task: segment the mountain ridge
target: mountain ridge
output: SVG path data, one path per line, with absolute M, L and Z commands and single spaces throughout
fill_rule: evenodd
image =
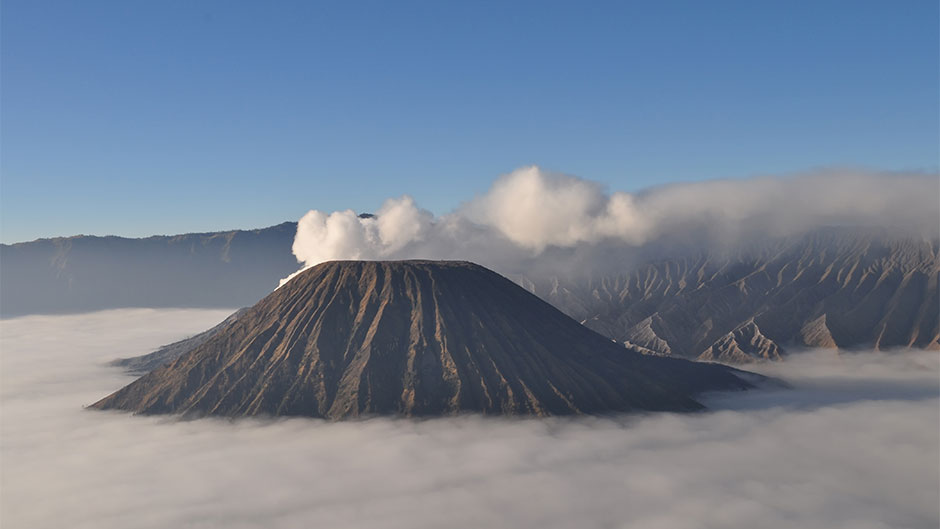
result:
M 296 230 L 296 223 L 286 222 L 268 228 L 157 236 L 136 239 L 113 236 L 79 236 L 51 238 L 0 246 L 0 317 L 11 317 L 29 314 L 65 313 L 128 307 L 180 307 L 227 308 L 243 306 L 253 303 L 275 288 L 279 279 L 296 270 L 298 265 L 290 250 Z M 148 282 L 139 281 L 140 277 L 149 277 Z
M 819 228 L 804 234 L 708 248 L 691 246 L 688 240 L 657 248 L 638 248 L 634 257 L 602 259 L 606 272 L 579 271 L 574 277 L 499 270 L 569 315 L 610 338 L 657 354 L 740 362 L 785 356 L 790 351 L 808 347 L 847 349 L 940 348 L 939 239 L 874 228 Z M 279 280 L 296 271 L 298 265 L 291 251 L 296 223 L 285 223 L 265 229 L 132 239 L 83 237 L 0 246 L 0 315 L 6 317 L 35 313 L 59 313 L 125 307 L 235 307 L 251 305 L 275 288 Z M 759 347 L 746 347 L 728 336 L 745 324 L 749 334 L 766 338 Z
M 690 256 L 658 259 L 619 273 L 593 280 L 531 284 L 534 291 L 586 325 L 618 341 L 637 345 L 662 354 L 737 362 L 783 355 L 788 348 L 940 348 L 939 241 L 928 238 L 890 236 L 874 232 L 822 230 L 805 236 L 778 241 L 738 254 L 722 255 L 718 252 L 700 252 Z M 762 344 L 745 354 L 729 336 L 745 326 L 747 334 L 763 336 Z

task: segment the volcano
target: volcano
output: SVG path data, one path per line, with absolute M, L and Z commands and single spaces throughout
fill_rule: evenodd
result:
M 554 415 L 652 411 L 692 411 L 704 407 L 694 398 L 702 392 L 749 389 L 757 376 L 721 365 L 644 355 L 599 335 L 499 274 L 470 262 L 408 261 L 334 261 L 308 269 L 240 315 L 236 321 L 194 349 L 92 405 L 96 409 L 124 410 L 142 414 L 170 413 L 191 416 L 304 416 L 339 419 L 379 415 L 428 416 L 473 413 L 492 415 Z

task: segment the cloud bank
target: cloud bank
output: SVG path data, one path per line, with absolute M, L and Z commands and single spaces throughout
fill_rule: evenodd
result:
M 741 180 L 719 180 L 654 187 L 637 193 L 609 192 L 601 184 L 572 176 L 548 172 L 534 166 L 521 168 L 496 180 L 488 191 L 463 203 L 454 212 L 438 217 L 419 207 L 410 196 L 388 199 L 372 218 L 360 218 L 351 210 L 328 213 L 312 209 L 300 221 L 292 250 L 304 269 L 328 260 L 429 258 L 434 259 L 467 259 L 503 269 L 536 257 L 551 249 L 600 249 L 637 247 L 660 239 L 677 236 L 724 244 L 745 238 L 789 236 L 822 226 L 866 226 L 887 227 L 935 237 L 940 229 L 940 181 L 937 174 L 905 173 L 878 173 L 859 171 L 820 171 L 787 177 L 766 177 Z
M 425 528 L 437 527 L 590 528 L 599 527 L 686 528 L 936 528 L 940 520 L 936 498 L 940 492 L 940 407 L 937 353 L 842 355 L 814 353 L 763 368 L 790 380 L 797 389 L 713 396 L 709 401 L 715 412 L 690 415 L 663 414 L 602 419 L 502 420 L 473 417 L 418 421 L 385 419 L 337 424 L 313 420 L 180 421 L 80 409 L 131 380 L 103 361 L 144 352 L 220 321 L 228 311 L 134 309 L 68 316 L 28 317 L 0 321 L 2 420 L 0 522 L 3 528 L 77 528 L 248 527 Z

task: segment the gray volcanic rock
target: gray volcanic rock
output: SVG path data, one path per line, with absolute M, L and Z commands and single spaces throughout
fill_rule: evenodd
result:
M 753 375 L 719 365 L 647 356 L 617 344 L 579 324 L 499 274 L 472 263 L 417 261 L 387 262 L 328 262 L 307 270 L 242 314 L 236 321 L 172 363 L 155 370 L 92 406 L 101 409 L 118 409 L 147 414 L 176 413 L 191 415 L 297 415 L 337 419 L 373 415 L 427 416 L 462 413 L 547 415 L 655 410 L 694 410 L 702 407 L 693 397 L 703 391 L 736 390 L 752 387 Z
M 779 357 L 788 348 L 820 347 L 845 349 L 940 348 L 940 253 L 938 240 L 893 234 L 874 229 L 819 229 L 804 236 L 713 250 L 683 256 L 667 256 L 626 267 L 624 272 L 587 280 L 528 282 L 531 290 L 584 324 L 617 341 L 632 344 L 657 354 L 740 362 Z

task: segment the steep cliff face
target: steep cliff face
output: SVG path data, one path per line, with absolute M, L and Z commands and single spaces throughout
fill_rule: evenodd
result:
M 201 415 L 302 415 L 335 419 L 368 415 L 425 416 L 466 412 L 537 415 L 657 410 L 693 410 L 701 406 L 693 397 L 701 391 L 750 388 L 740 372 L 718 365 L 647 356 L 619 345 L 581 325 L 507 279 L 478 265 L 462 262 L 405 261 L 401 262 L 330 262 L 311 268 L 240 315 L 236 321 L 175 361 L 152 372 L 94 405 L 102 409 L 120 409 L 143 413 L 179 413 Z
M 739 362 L 759 358 L 776 358 L 788 348 L 810 347 L 883 349 L 901 347 L 937 349 L 940 335 L 940 303 L 938 242 L 931 239 L 897 236 L 873 230 L 820 230 L 799 238 L 755 244 L 726 251 L 710 251 L 680 258 L 666 257 L 594 280 L 534 285 L 532 290 L 586 325 L 617 341 L 633 344 L 661 354 L 693 358 L 713 358 Z

